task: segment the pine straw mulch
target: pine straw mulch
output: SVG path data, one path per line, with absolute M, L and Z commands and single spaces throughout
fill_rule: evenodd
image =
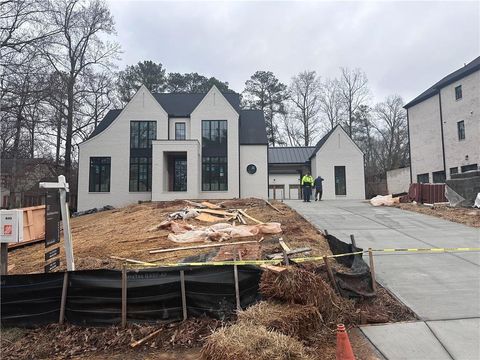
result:
M 265 327 L 260 325 L 254 326 L 247 323 L 240 322 L 231 326 L 223 328 L 217 331 L 208 338 L 202 350 L 202 359 L 207 360 L 267 360 L 313 360 L 313 357 L 308 355 L 305 348 L 302 343 L 295 339 L 275 331 L 270 331 Z
M 163 352 L 174 349 L 195 348 L 201 346 L 207 337 L 218 328 L 224 325 L 221 321 L 209 318 L 192 318 L 184 322 L 167 324 L 162 323 L 151 325 L 130 324 L 124 329 L 117 326 L 103 327 L 85 327 L 70 325 L 61 325 L 53 324 L 40 328 L 28 330 L 12 329 L 2 329 L 1 358 L 6 360 L 13 359 L 19 360 L 26 359 L 65 359 L 75 357 L 81 357 L 101 353 L 107 358 L 107 354 L 114 353 L 121 351 L 130 352 L 130 342 L 139 340 L 157 330 L 161 329 L 160 333 L 135 349 L 136 353 L 148 350 L 157 349 Z
M 260 284 L 260 291 L 264 300 L 239 313 L 236 324 L 224 329 L 220 329 L 208 338 L 201 353 L 206 360 L 267 359 L 287 360 L 292 359 L 335 359 L 335 344 L 336 324 L 344 323 L 351 331 L 357 324 L 412 320 L 416 317 L 407 307 L 400 303 L 384 289 L 379 287 L 376 298 L 351 300 L 337 295 L 330 284 L 326 282 L 323 268 L 310 265 L 304 267 L 292 266 L 279 274 L 268 270 L 263 273 Z M 360 336 L 358 342 L 351 344 L 358 359 L 375 359 L 376 355 L 370 347 L 360 341 Z M 278 335 L 289 345 L 285 350 L 277 341 L 265 341 L 266 332 L 276 340 Z
M 446 205 L 435 205 L 432 207 L 426 206 L 422 204 L 405 203 L 395 204 L 394 206 L 401 209 L 433 216 L 441 218 L 447 220 L 463 224 L 468 226 L 480 228 L 480 210 L 471 208 L 456 208 L 450 207 Z

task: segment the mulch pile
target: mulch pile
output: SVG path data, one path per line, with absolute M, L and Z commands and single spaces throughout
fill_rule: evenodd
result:
M 253 326 L 258 325 L 263 326 L 270 330 L 276 331 L 286 335 L 294 337 L 301 340 L 307 338 L 321 327 L 322 323 L 322 318 L 317 308 L 311 305 L 285 304 L 267 301 L 262 301 L 247 309 L 238 313 L 238 322 L 249 324 Z
M 129 350 L 132 342 L 143 338 L 156 330 L 161 329 L 159 333 L 137 348 L 155 348 L 164 350 L 182 348 L 189 348 L 201 346 L 207 337 L 224 324 L 218 320 L 207 318 L 193 318 L 181 323 L 146 325 L 130 324 L 125 330 L 117 326 L 103 327 L 84 327 L 69 325 L 62 325 L 53 324 L 42 328 L 31 330 L 25 333 L 21 332 L 17 335 L 18 339 L 9 339 L 8 330 L 2 329 L 1 358 L 6 360 L 66 358 L 97 352 L 117 351 L 121 349 Z
M 341 323 L 347 324 L 354 323 L 358 315 L 355 310 L 353 302 L 337 295 L 332 288 L 320 275 L 304 269 L 295 267 L 291 267 L 287 270 L 280 273 L 275 273 L 271 271 L 265 271 L 262 275 L 260 286 L 260 291 L 264 299 L 273 299 L 295 304 L 310 305 L 316 307 L 320 313 L 324 324 L 335 328 L 336 324 Z
M 202 350 L 202 358 L 205 360 L 308 360 L 314 359 L 309 356 L 301 342 L 289 336 L 284 335 L 275 331 L 269 331 L 265 326 L 252 326 L 247 323 L 241 322 L 219 330 L 208 338 Z

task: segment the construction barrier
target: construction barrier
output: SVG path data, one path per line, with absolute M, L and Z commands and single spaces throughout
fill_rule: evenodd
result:
M 66 322 L 82 325 L 107 325 L 120 323 L 122 318 L 122 271 L 114 270 L 69 271 L 67 276 L 59 272 L 40 274 L 16 275 L 1 276 L 1 325 L 9 327 L 29 327 L 59 322 L 62 312 Z M 197 268 L 185 266 L 181 268 L 164 268 L 127 271 L 126 288 L 126 321 L 176 321 L 189 316 L 207 315 L 213 317 L 223 319 L 233 314 L 237 308 L 234 270 L 234 266 Z M 259 300 L 258 286 L 261 274 L 261 268 L 246 266 L 237 266 L 240 308 L 245 308 Z M 62 310 L 62 292 L 65 278 L 67 279 L 65 295 L 64 310 Z M 184 298 L 182 288 L 181 271 L 184 275 Z

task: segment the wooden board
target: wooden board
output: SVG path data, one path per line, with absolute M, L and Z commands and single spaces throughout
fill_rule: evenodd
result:
M 212 222 L 223 221 L 226 219 L 216 216 L 214 216 L 204 212 L 203 212 L 198 216 L 196 217 L 196 221 L 197 220 L 208 222 Z

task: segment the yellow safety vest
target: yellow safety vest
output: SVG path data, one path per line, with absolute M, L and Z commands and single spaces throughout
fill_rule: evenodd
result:
M 312 176 L 308 175 L 304 175 L 302 178 L 301 183 L 301 185 L 305 185 L 306 184 L 311 186 L 313 185 L 313 181 L 314 181 Z

